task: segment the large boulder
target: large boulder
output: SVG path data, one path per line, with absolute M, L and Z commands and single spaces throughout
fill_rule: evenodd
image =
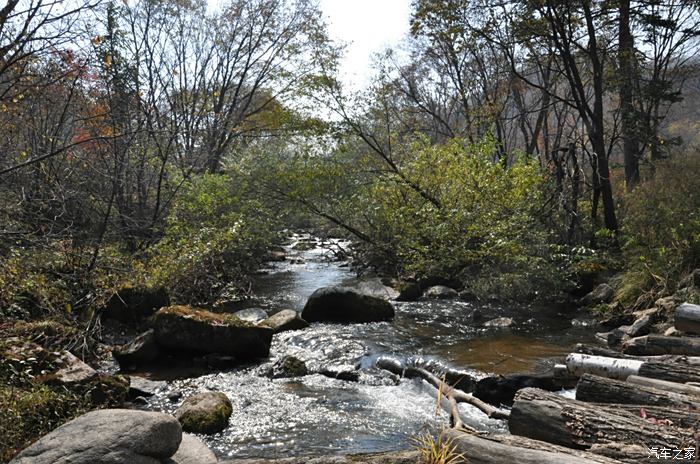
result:
M 204 392 L 191 397 L 187 398 L 176 412 L 175 416 L 179 421 L 184 431 L 196 433 L 210 434 L 220 432 L 228 426 L 228 422 L 233 410 L 232 405 L 229 399 L 224 393 L 218 392 Z
M 151 316 L 160 308 L 169 305 L 169 296 L 166 290 L 161 287 L 156 288 L 125 286 L 120 289 L 110 297 L 102 313 L 103 318 L 108 319 L 114 319 L 126 323 L 134 323 L 139 322 Z
M 153 328 L 135 337 L 131 342 L 116 348 L 112 352 L 113 356 L 118 362 L 122 370 L 127 370 L 135 367 L 139 365 L 148 363 L 153 361 L 159 356 L 160 350 L 156 341 L 155 334 Z
M 271 316 L 260 324 L 269 327 L 276 333 L 286 331 L 303 329 L 309 326 L 308 322 L 301 318 L 298 312 L 287 309 L 279 312 Z
M 165 464 L 217 464 L 218 460 L 215 454 L 200 440 L 197 437 L 187 433 L 183 433 L 181 443 L 175 455 L 165 462 Z
M 317 290 L 310 296 L 302 312 L 302 318 L 309 322 L 320 322 L 359 323 L 391 320 L 394 316 L 394 309 L 391 303 L 383 299 L 363 294 L 352 288 L 336 286 L 337 287 L 324 287 Z
M 380 278 L 371 278 L 373 279 L 364 280 L 354 286 L 360 293 L 387 300 L 395 300 L 400 294 L 400 292 L 393 288 L 384 284 Z
M 609 285 L 604 283 L 597 286 L 588 294 L 581 300 L 583 304 L 587 306 L 610 302 L 613 300 L 615 293 L 614 289 Z
M 178 421 L 170 415 L 161 413 L 119 409 L 107 409 L 90 412 L 67 423 L 51 432 L 23 451 L 10 462 L 14 464 L 158 464 L 175 454 L 181 442 L 182 430 Z
M 451 299 L 455 298 L 459 295 L 457 291 L 452 288 L 442 285 L 437 285 L 428 288 L 424 293 L 424 297 L 432 299 Z
M 156 340 L 159 345 L 168 349 L 193 351 L 203 353 L 220 353 L 233 356 L 241 360 L 249 360 L 268 356 L 273 333 L 271 328 L 249 323 L 229 314 L 219 314 L 200 309 L 184 306 L 170 306 L 159 310 L 154 317 L 154 328 Z

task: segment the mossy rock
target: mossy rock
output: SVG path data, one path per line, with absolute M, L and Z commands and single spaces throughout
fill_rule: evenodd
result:
M 183 431 L 194 433 L 199 433 L 210 434 L 220 432 L 228 426 L 228 421 L 233 411 L 232 405 L 229 399 L 224 393 L 218 392 L 205 392 L 194 396 L 187 398 L 176 412 L 175 416 L 181 424 Z
M 268 356 L 273 333 L 271 328 L 246 322 L 230 314 L 221 314 L 187 306 L 170 306 L 159 310 L 154 317 L 153 323 L 156 341 L 158 345 L 166 349 L 192 351 L 200 353 L 219 353 L 233 356 L 241 360 L 251 360 Z

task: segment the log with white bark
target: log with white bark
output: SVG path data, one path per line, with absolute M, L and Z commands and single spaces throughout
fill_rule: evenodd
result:
M 622 350 L 624 354 L 645 356 L 652 355 L 660 355 L 671 354 L 693 356 L 700 356 L 700 338 L 663 336 L 653 334 L 644 336 L 633 338 L 623 343 Z
M 583 374 L 576 389 L 576 400 L 600 403 L 613 403 L 643 405 L 663 406 L 685 410 L 696 411 L 700 408 L 700 404 L 697 397 L 666 391 L 655 388 L 587 374 Z
M 675 311 L 674 318 L 674 324 L 675 328 L 683 332 L 689 333 L 700 334 L 700 305 L 698 305 L 687 303 L 685 303 L 678 306 Z
M 631 375 L 625 380 L 630 383 L 658 389 L 663 391 L 677 393 L 685 395 L 698 397 L 698 401 L 700 401 L 700 387 L 690 385 L 682 383 L 673 382 L 664 380 L 654 379 L 635 375 Z
M 668 363 L 682 362 L 693 365 L 700 366 L 700 356 L 693 356 L 673 355 L 669 354 L 663 355 L 646 355 L 648 356 L 627 354 L 614 350 L 594 345 L 580 344 L 581 343 L 575 345 L 573 352 L 591 355 L 625 359 L 634 359 L 649 362 L 670 362 Z
M 688 363 L 686 358 L 681 356 L 675 356 L 673 362 L 668 361 L 664 362 L 654 360 L 646 361 L 629 358 L 620 358 L 574 353 L 570 353 L 566 359 L 566 368 L 571 374 L 579 376 L 587 373 L 620 380 L 624 380 L 631 375 L 637 375 L 645 377 L 683 383 L 700 381 L 700 366 Z
M 580 376 L 587 373 L 620 380 L 625 380 L 628 376 L 637 374 L 644 361 L 633 359 L 625 359 L 591 355 L 576 353 L 570 353 L 565 360 L 568 371 L 575 375 Z
M 522 437 L 504 434 L 484 434 L 476 435 L 452 430 L 444 431 L 444 436 L 449 439 L 456 452 L 462 454 L 469 464 L 502 464 L 506 463 L 529 464 L 613 464 L 620 462 L 617 460 L 579 450 L 572 449 Z
M 626 411 L 610 407 L 606 408 L 580 401 L 569 399 L 553 393 L 537 389 L 526 388 L 520 391 L 516 396 L 508 423 L 511 433 L 571 448 L 589 450 L 626 462 L 636 462 L 647 457 L 647 446 L 663 446 L 674 449 L 695 444 L 695 430 L 655 423 Z M 638 450 L 632 453 L 632 449 Z

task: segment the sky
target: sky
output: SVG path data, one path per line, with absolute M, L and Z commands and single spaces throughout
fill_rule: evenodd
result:
M 368 82 L 371 72 L 372 55 L 383 50 L 388 46 L 396 46 L 409 31 L 410 0 L 320 0 L 320 6 L 327 21 L 331 38 L 347 43 L 346 55 L 341 63 L 340 76 L 344 83 L 356 88 L 364 87 Z

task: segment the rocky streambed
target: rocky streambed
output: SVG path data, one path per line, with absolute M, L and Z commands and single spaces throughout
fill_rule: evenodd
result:
M 392 320 L 355 324 L 316 322 L 305 328 L 278 333 L 273 336 L 269 359 L 230 369 L 195 376 L 190 369 L 159 369 L 135 373 L 166 381 L 143 405 L 145 409 L 175 413 L 183 398 L 208 390 L 224 392 L 231 400 L 234 411 L 228 427 L 219 433 L 199 436 L 219 457 L 264 458 L 378 452 L 406 449 L 415 433 L 444 423 L 445 416 L 437 417 L 434 389 L 420 379 L 402 378 L 376 366 L 377 359 L 388 356 L 402 363 L 432 364 L 439 369 L 461 370 L 476 378 L 495 373 L 542 372 L 550 370 L 555 358 L 569 352 L 574 343 L 592 341 L 592 331 L 584 324 L 571 324 L 572 315 L 561 308 L 530 308 L 487 305 L 461 300 L 450 294 L 448 298 L 428 298 L 412 302 L 392 302 L 396 313 Z M 258 308 L 270 315 L 283 309 L 301 311 L 310 295 L 319 288 L 340 285 L 359 289 L 364 293 L 391 298 L 397 295 L 377 279 L 358 279 L 345 262 L 334 259 L 342 243 L 334 242 L 322 244 L 307 236 L 297 236 L 284 250 L 285 260 L 271 263 L 257 281 L 253 298 L 237 309 Z M 465 404 L 459 406 L 468 424 L 480 430 L 504 432 L 507 428 L 503 421 L 489 418 L 472 406 Z M 304 372 L 274 373 L 290 356 L 304 363 Z

